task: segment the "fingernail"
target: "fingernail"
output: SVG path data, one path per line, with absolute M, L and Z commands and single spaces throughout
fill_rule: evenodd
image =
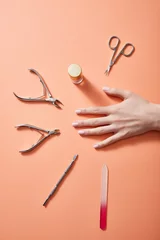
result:
M 77 114 L 81 113 L 81 109 L 80 111 L 79 109 L 75 111 Z
M 103 87 L 104 92 L 105 91 L 109 91 L 111 89 L 108 87 Z
M 78 126 L 78 122 L 74 122 L 73 121 L 72 126 L 76 127 L 74 126 Z
M 85 133 L 83 130 L 78 131 L 79 134 L 82 135 Z
M 92 147 L 97 148 L 100 146 L 97 144 L 96 144 Z

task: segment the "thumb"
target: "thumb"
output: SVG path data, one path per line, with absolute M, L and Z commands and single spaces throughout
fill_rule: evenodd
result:
M 120 89 L 107 87 L 103 87 L 103 90 L 106 94 L 122 98 L 122 99 L 126 99 L 130 96 L 130 92 L 129 91 Z

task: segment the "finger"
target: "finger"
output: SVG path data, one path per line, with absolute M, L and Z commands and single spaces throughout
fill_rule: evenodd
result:
M 115 88 L 103 87 L 103 91 L 109 95 L 115 96 L 119 97 L 123 99 L 126 99 L 130 96 L 131 92 L 129 91 Z
M 101 107 L 95 107 L 83 108 L 76 110 L 76 113 L 79 114 L 96 114 L 94 115 L 99 114 L 97 115 L 102 114 L 108 114 L 112 113 L 112 112 L 114 108 L 114 106 L 109 106 L 105 107 L 107 106 L 103 106 Z
M 102 148 L 118 141 L 122 139 L 123 139 L 123 137 L 124 135 L 118 132 L 119 133 L 117 133 L 101 142 L 98 143 L 94 145 L 94 148 L 99 149 L 97 148 Z
M 84 127 L 88 126 L 93 127 L 105 125 L 110 123 L 111 121 L 110 122 L 108 117 L 102 117 L 100 118 L 96 118 L 84 120 L 79 120 L 72 123 L 72 126 L 76 127 L 80 127 L 84 126 Z
M 81 135 L 86 135 L 84 136 L 91 135 L 102 135 L 108 133 L 115 132 L 115 128 L 111 125 L 107 126 L 99 127 L 96 128 L 90 129 L 81 130 L 77 132 Z

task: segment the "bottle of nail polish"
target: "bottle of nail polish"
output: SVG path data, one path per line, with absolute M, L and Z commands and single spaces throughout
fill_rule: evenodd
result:
M 68 73 L 70 77 L 71 78 L 73 83 L 76 84 L 80 84 L 84 79 L 83 74 L 82 76 L 82 71 L 81 67 L 77 64 L 71 64 L 68 68 Z

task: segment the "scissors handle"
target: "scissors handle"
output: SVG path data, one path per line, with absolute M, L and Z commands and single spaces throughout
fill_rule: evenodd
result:
M 110 48 L 110 49 L 114 50 L 118 50 L 117 49 L 120 43 L 120 39 L 116 36 L 112 36 L 109 40 L 108 44 Z M 113 47 L 112 44 L 113 39 L 116 39 L 116 43 Z
M 122 49 L 120 53 L 121 54 L 125 56 L 126 57 L 128 57 L 132 55 L 135 49 L 135 47 L 130 43 L 126 43 Z M 131 47 L 131 51 L 129 53 L 125 53 L 125 50 L 128 48 L 126 47 Z

